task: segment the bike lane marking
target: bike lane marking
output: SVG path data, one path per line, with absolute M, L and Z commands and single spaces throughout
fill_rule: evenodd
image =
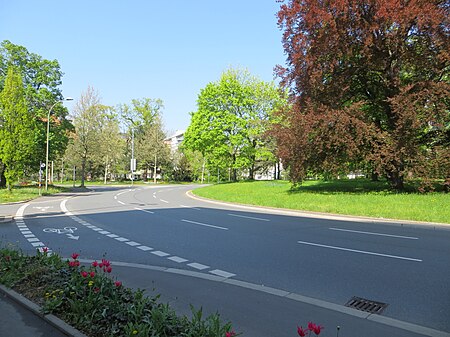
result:
M 50 249 L 38 238 L 36 236 L 28 227 L 25 223 L 24 218 L 24 213 L 25 209 L 29 206 L 29 203 L 27 203 L 23 205 L 17 210 L 15 217 L 15 222 L 19 230 L 27 241 L 34 247 L 38 249 L 41 253 L 46 249 L 47 253 L 49 254 L 51 253 L 51 249 Z

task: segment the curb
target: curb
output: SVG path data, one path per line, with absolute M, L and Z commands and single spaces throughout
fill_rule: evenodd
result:
M 426 228 L 431 228 L 435 229 L 437 228 L 445 230 L 450 230 L 450 224 L 445 223 L 425 222 L 407 220 L 403 220 L 383 218 L 377 218 L 329 213 L 324 213 L 309 211 L 304 211 L 291 209 L 287 209 L 247 204 L 236 203 L 206 198 L 198 196 L 192 193 L 192 189 L 186 192 L 186 194 L 190 198 L 210 203 L 229 206 L 233 206 L 238 208 L 263 211 L 261 210 L 269 211 L 275 214 L 290 215 L 288 216 L 306 217 L 318 219 L 336 220 L 358 222 L 375 223 Z
M 3 285 L 0 285 L 0 293 L 5 295 L 16 303 L 20 305 L 45 321 L 66 335 L 72 337 L 89 337 L 87 336 L 57 317 L 52 314 L 46 314 L 46 315 L 42 313 L 42 308 L 36 304 L 13 290 L 8 288 Z
M 10 215 L 6 215 L 8 216 L 0 216 L 0 224 L 2 223 L 6 223 L 10 222 L 14 220 L 14 217 Z

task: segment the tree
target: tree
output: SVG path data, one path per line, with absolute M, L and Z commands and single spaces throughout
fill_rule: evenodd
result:
M 184 147 L 191 150 L 200 152 L 211 168 L 222 169 L 232 169 L 232 179 L 237 181 L 237 173 L 239 169 L 246 169 L 249 173 L 249 178 L 253 179 L 258 161 L 268 154 L 266 141 L 263 136 L 271 120 L 272 112 L 284 104 L 283 93 L 278 90 L 273 83 L 261 81 L 250 75 L 248 71 L 230 69 L 222 74 L 221 79 L 217 82 L 211 82 L 200 92 L 197 103 L 199 109 L 191 115 L 191 123 L 184 136 Z M 271 160 L 276 159 L 272 156 Z
M 74 159 L 81 162 L 81 187 L 84 187 L 88 164 L 98 163 L 110 153 L 108 149 L 111 149 L 111 140 L 107 137 L 111 135 L 111 128 L 110 121 L 113 120 L 110 107 L 101 104 L 98 92 L 89 86 L 76 103 L 73 112 L 73 123 L 75 127 L 75 133 L 72 134 L 72 139 L 68 151 L 73 155 Z
M 5 78 L 7 70 L 10 65 L 15 67 L 15 71 L 21 75 L 27 108 L 33 119 L 35 119 L 37 127 L 33 130 L 35 138 L 34 152 L 29 157 L 29 166 L 33 167 L 33 171 L 39 167 L 39 162 L 45 158 L 47 113 L 49 109 L 54 103 L 63 98 L 60 87 L 62 75 L 58 61 L 54 60 L 53 61 L 47 60 L 34 53 L 30 53 L 25 47 L 14 44 L 6 40 L 0 44 L 0 91 L 5 83 Z M 67 119 L 68 111 L 63 105 L 57 104 L 52 111 L 50 134 L 51 145 L 49 156 L 51 160 L 62 155 L 64 152 L 68 142 L 68 133 L 73 127 L 71 123 Z M 4 166 L 0 162 L 0 177 Z
M 364 165 L 375 172 L 386 175 L 394 188 L 402 189 L 405 176 L 413 174 L 424 177 L 433 177 L 436 172 L 450 171 L 447 165 L 450 154 L 442 140 L 448 138 L 450 118 L 449 111 L 450 29 L 449 24 L 450 4 L 448 0 L 421 0 L 401 1 L 371 0 L 299 1 L 289 0 L 282 5 L 278 14 L 280 28 L 284 30 L 283 43 L 287 56 L 287 66 L 277 69 L 283 85 L 291 90 L 292 108 L 281 112 L 282 121 L 275 129 L 281 157 L 291 171 L 291 179 L 295 182 L 301 182 L 307 171 L 324 172 L 337 172 L 346 168 L 350 164 Z
M 3 89 L 0 94 L 0 161 L 4 167 L 4 175 L 6 179 L 6 183 L 9 191 L 13 182 L 22 175 L 29 164 L 35 147 L 35 134 L 36 124 L 34 118 L 27 108 L 26 99 L 21 76 L 15 66 L 11 65 L 8 69 Z
M 129 135 L 134 134 L 134 140 L 137 163 L 138 167 L 144 170 L 144 179 L 147 179 L 148 172 L 152 169 L 154 182 L 156 182 L 156 169 L 168 161 L 169 151 L 167 147 L 164 143 L 165 135 L 163 128 L 161 117 L 164 106 L 162 99 L 141 98 L 143 99 L 133 99 L 130 105 L 123 104 L 119 106 L 121 117 L 128 126 L 128 131 Z

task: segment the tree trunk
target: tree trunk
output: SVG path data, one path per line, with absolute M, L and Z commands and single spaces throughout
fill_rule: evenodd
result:
M 84 158 L 82 159 L 81 174 L 81 183 L 80 187 L 85 187 L 85 172 L 86 162 L 86 158 Z
M 154 168 L 154 183 L 155 185 L 157 181 L 156 178 L 157 162 L 157 156 L 155 153 Z
M 6 178 L 4 174 L 5 169 L 5 165 L 0 161 L 0 188 L 2 188 L 6 187 Z
M 392 188 L 399 191 L 404 190 L 404 180 L 403 175 L 400 174 L 399 170 L 395 170 L 387 173 L 387 178 Z

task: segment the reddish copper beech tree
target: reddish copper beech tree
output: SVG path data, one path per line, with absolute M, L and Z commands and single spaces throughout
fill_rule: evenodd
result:
M 285 0 L 278 13 L 279 25 L 283 32 L 283 43 L 287 58 L 287 67 L 276 67 L 284 86 L 289 88 L 292 101 L 289 109 L 280 112 L 281 122 L 272 130 L 278 142 L 280 156 L 289 169 L 293 183 L 299 183 L 308 172 L 334 173 L 346 170 L 353 164 L 386 176 L 394 188 L 402 189 L 405 176 L 425 178 L 450 178 L 450 24 L 450 0 Z

